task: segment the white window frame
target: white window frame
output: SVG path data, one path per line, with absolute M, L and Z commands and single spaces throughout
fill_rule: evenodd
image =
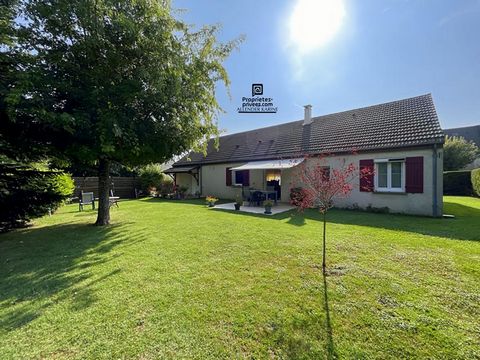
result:
M 406 182 L 405 173 L 405 159 L 374 159 L 375 167 L 375 171 L 374 182 L 376 192 L 396 192 L 400 193 L 405 192 L 405 180 Z M 392 178 L 392 170 L 391 163 L 401 163 L 401 188 L 394 188 L 391 186 Z M 379 178 L 378 163 L 387 163 L 387 187 L 379 187 L 378 182 Z

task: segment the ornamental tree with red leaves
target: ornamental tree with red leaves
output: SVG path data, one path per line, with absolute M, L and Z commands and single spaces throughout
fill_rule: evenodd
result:
M 322 267 L 324 275 L 326 270 L 326 215 L 329 209 L 333 208 L 335 199 L 348 197 L 351 193 L 357 179 L 368 176 L 372 170 L 367 168 L 361 169 L 352 163 L 347 163 L 345 159 L 336 159 L 333 157 L 329 157 L 330 163 L 325 156 L 319 156 L 308 158 L 295 168 L 297 173 L 294 175 L 301 187 L 295 189 L 295 193 L 291 197 L 291 204 L 295 206 L 301 211 L 310 208 L 318 208 L 323 217 L 323 256 Z

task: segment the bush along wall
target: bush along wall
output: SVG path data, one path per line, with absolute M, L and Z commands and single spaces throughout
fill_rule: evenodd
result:
M 474 195 L 479 196 L 480 198 L 480 168 L 479 168 L 471 171 L 471 181 L 473 189 Z
M 472 184 L 471 171 L 467 170 L 463 170 L 461 171 L 450 171 L 444 172 L 443 177 L 443 191 L 444 195 L 450 195 L 469 196 L 473 195 L 473 189 Z

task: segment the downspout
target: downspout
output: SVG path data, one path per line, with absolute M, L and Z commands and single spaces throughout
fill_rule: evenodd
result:
M 438 186 L 437 175 L 438 177 L 437 171 L 438 167 L 437 160 L 438 162 L 437 144 L 434 144 L 433 149 L 433 216 L 435 217 L 439 216 L 438 213 L 438 198 L 437 196 L 438 192 L 437 190 Z
M 203 194 L 203 184 L 202 179 L 203 181 L 203 175 L 202 170 L 203 172 L 203 168 L 201 165 L 198 172 L 199 174 L 199 179 L 200 187 L 199 185 L 200 189 L 199 188 L 200 192 L 200 198 Z

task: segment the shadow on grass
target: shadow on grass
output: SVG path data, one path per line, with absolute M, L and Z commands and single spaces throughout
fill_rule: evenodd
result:
M 357 211 L 338 210 L 334 209 L 330 211 L 327 217 L 327 221 L 331 223 L 354 225 L 415 233 L 430 236 L 442 237 L 454 240 L 459 240 L 480 241 L 480 209 L 467 206 L 455 203 L 453 204 L 445 203 L 457 218 L 451 219 L 435 218 L 396 214 L 375 214 Z M 320 213 L 313 211 L 306 212 L 306 217 L 320 221 Z
M 327 354 L 327 359 L 337 359 L 337 355 L 334 343 L 333 337 L 333 333 L 330 315 L 330 311 L 328 297 L 327 277 L 326 274 L 322 274 L 323 278 L 324 288 L 323 287 L 324 295 L 324 299 L 325 321 L 325 327 L 327 338 L 326 350 Z
M 162 203 L 181 204 L 185 204 L 201 206 L 206 207 L 206 202 L 204 198 L 190 199 L 172 199 L 154 198 L 152 197 L 142 201 L 153 202 Z M 233 202 L 235 200 L 223 199 L 219 199 L 217 203 L 215 204 L 221 204 Z
M 298 359 L 308 358 L 325 359 L 337 359 L 338 355 L 335 347 L 333 327 L 331 319 L 330 306 L 328 294 L 328 275 L 323 274 L 318 276 L 323 276 L 323 289 L 320 278 L 318 278 L 318 301 L 314 306 L 314 310 L 310 307 L 304 307 L 300 304 L 299 311 L 305 315 L 300 316 L 296 315 L 289 315 L 288 317 L 277 320 L 273 320 L 269 326 L 272 330 L 271 336 L 274 340 L 275 346 L 282 354 L 279 358 Z M 309 336 L 303 336 L 306 332 Z M 320 347 L 316 344 L 324 344 Z
M 115 269 L 107 273 L 98 273 L 98 266 L 94 275 L 90 271 L 91 267 L 107 262 L 119 255 L 111 254 L 112 250 L 120 245 L 128 246 L 143 239 L 141 233 L 125 236 L 123 230 L 127 223 L 103 227 L 81 224 L 66 224 L 20 230 L 0 236 L 0 302 L 0 329 L 13 329 L 24 326 L 38 317 L 48 308 L 63 300 L 71 300 L 71 310 L 78 310 L 88 307 L 96 301 L 95 288 L 98 283 L 118 274 L 121 270 Z
M 76 214 L 79 216 L 86 216 L 94 214 L 96 215 L 98 210 L 98 199 L 95 202 L 95 209 L 92 209 L 91 205 L 86 205 L 82 211 L 79 210 L 78 202 L 67 203 L 67 210 L 64 210 L 63 213 L 69 213 Z M 118 210 L 122 209 L 122 205 L 125 205 L 131 202 L 137 201 L 141 199 L 120 198 L 118 201 L 118 207 L 114 206 L 111 207 L 110 210 L 113 213 Z
M 457 217 L 453 219 L 435 218 L 428 217 L 398 214 L 381 214 L 350 210 L 333 209 L 328 212 L 327 218 L 327 222 L 340 224 L 361 226 L 379 228 L 390 230 L 400 231 L 447 238 L 454 240 L 459 240 L 480 241 L 480 209 L 456 203 L 445 202 L 445 206 L 449 212 Z M 235 216 L 251 217 L 260 218 L 268 220 L 288 220 L 287 223 L 294 226 L 304 226 L 310 220 L 321 222 L 321 215 L 317 210 L 311 209 L 301 212 L 293 210 L 274 215 L 269 215 L 249 213 L 238 211 L 238 212 L 222 209 L 215 209 L 215 211 L 226 212 Z

